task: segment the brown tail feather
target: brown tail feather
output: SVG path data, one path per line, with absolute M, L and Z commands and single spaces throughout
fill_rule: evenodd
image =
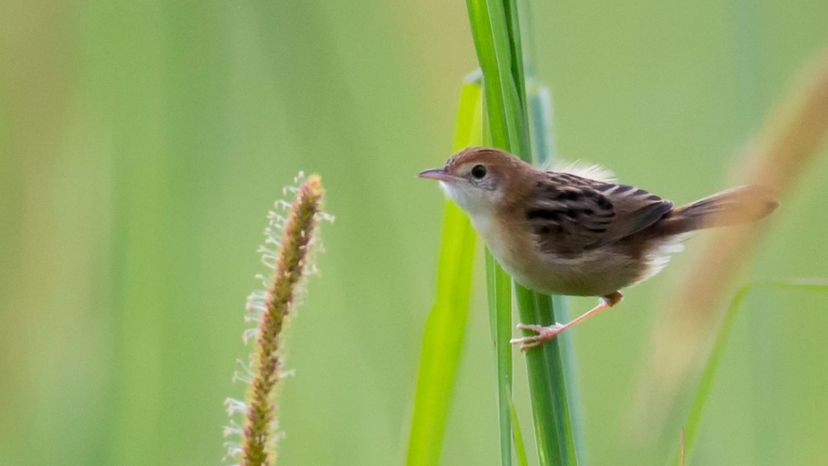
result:
M 756 221 L 768 215 L 776 209 L 779 204 L 773 192 L 767 188 L 755 185 L 749 185 L 730 189 L 674 209 L 658 222 L 659 231 L 664 234 L 679 234 L 700 229 L 732 225 Z

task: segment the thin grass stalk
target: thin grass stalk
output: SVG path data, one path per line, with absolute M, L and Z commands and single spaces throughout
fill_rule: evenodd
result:
M 435 300 L 424 331 L 406 462 L 407 466 L 430 466 L 439 464 L 449 409 L 457 375 L 457 369 L 465 336 L 470 304 L 472 274 L 476 241 L 476 235 L 467 217 L 450 201 L 445 202 Z M 461 93 L 453 145 L 454 149 L 480 144 L 482 136 L 482 88 L 479 77 L 471 77 L 464 83 Z
M 498 397 L 498 406 L 501 466 L 508 466 L 512 464 L 511 445 L 514 425 L 510 407 L 511 399 L 512 375 L 512 350 L 509 342 L 511 333 L 512 283 L 510 277 L 500 266 L 488 250 L 485 253 L 488 304 L 492 329 L 492 335 L 496 356 Z
M 828 292 L 828 280 L 822 279 L 799 279 L 795 280 L 758 282 L 746 285 L 739 289 L 731 300 L 697 384 L 692 403 L 683 427 L 681 447 L 670 464 L 682 466 L 690 458 L 695 445 L 703 413 L 711 392 L 717 372 L 733 327 L 745 300 L 752 291 L 760 289 L 801 290 L 820 292 Z
M 508 401 L 509 403 L 509 413 L 511 418 L 513 429 L 513 439 L 515 447 L 515 455 L 518 466 L 528 466 L 528 457 L 523 438 L 522 432 L 515 405 L 510 392 Z
M 697 374 L 709 345 L 705 344 L 711 322 L 720 322 L 722 318 L 718 304 L 730 289 L 734 278 L 747 260 L 770 222 L 745 228 L 733 228 L 710 232 L 703 246 L 695 256 L 695 260 L 680 287 L 670 300 L 670 311 L 654 331 L 650 362 L 640 378 L 635 409 L 638 432 L 649 432 L 650 426 L 663 424 L 684 386 Z M 737 165 L 740 184 L 757 184 L 771 188 L 781 196 L 795 187 L 815 159 L 828 133 L 828 47 L 799 73 L 789 93 L 766 119 L 762 131 Z
M 484 77 L 485 103 L 489 135 L 492 145 L 516 154 L 528 161 L 532 161 L 523 71 L 522 60 L 516 2 L 509 0 L 467 0 L 469 14 L 475 46 Z M 577 464 L 573 431 L 564 370 L 558 341 L 551 341 L 539 349 L 530 350 L 526 356 L 538 454 L 541 465 L 564 464 Z M 516 284 L 515 288 L 521 321 L 548 325 L 556 321 L 551 297 L 538 294 Z M 503 325 L 506 319 L 498 318 L 497 325 Z M 498 271 L 497 266 L 492 266 L 489 272 Z M 498 308 L 498 313 L 506 312 Z

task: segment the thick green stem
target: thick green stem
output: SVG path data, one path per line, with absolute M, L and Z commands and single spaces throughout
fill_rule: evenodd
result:
M 467 0 L 474 43 L 484 78 L 485 101 L 488 135 L 492 145 L 511 152 L 528 161 L 533 161 L 529 126 L 517 6 L 515 0 Z M 564 464 L 569 465 L 577 464 L 574 436 L 563 360 L 561 356 L 559 342 L 554 340 L 537 349 L 530 350 L 526 355 L 540 465 Z M 521 321 L 528 323 L 549 324 L 556 322 L 552 298 L 515 285 L 516 293 Z M 512 322 L 501 317 L 503 310 L 497 309 L 495 336 L 505 331 L 501 326 Z M 496 265 L 487 269 L 490 275 L 500 272 Z

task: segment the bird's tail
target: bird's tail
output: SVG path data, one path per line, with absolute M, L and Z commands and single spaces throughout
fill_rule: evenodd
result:
M 756 185 L 749 185 L 729 189 L 694 202 L 674 209 L 659 222 L 661 231 L 666 234 L 679 234 L 701 229 L 746 223 L 758 220 L 768 215 L 776 209 L 779 204 L 773 192 L 767 188 Z

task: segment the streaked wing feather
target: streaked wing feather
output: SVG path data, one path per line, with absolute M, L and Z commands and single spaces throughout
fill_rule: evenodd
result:
M 537 237 L 542 250 L 563 256 L 572 256 L 627 237 L 655 223 L 672 209 L 672 202 L 635 187 L 585 178 L 568 173 L 547 172 L 547 179 L 538 184 L 526 211 L 526 218 Z

